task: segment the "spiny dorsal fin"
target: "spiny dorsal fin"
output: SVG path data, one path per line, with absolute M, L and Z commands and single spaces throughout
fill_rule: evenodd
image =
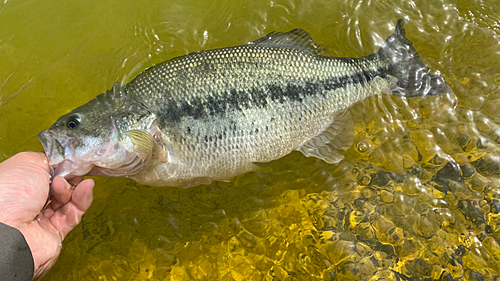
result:
M 322 132 L 304 143 L 298 150 L 308 157 L 316 157 L 321 159 L 330 164 L 339 162 L 345 157 L 336 150 L 340 149 L 347 150 L 352 146 L 354 137 L 354 127 L 352 117 L 349 111 L 347 110 L 335 116 L 332 123 Z
M 261 38 L 247 44 L 253 44 L 262 46 L 286 48 L 299 50 L 315 54 L 319 53 L 320 46 L 314 42 L 309 33 L 301 29 L 298 28 L 284 33 L 279 32 L 277 33 L 273 32 Z
M 134 151 L 141 160 L 146 161 L 152 156 L 153 150 L 155 147 L 155 141 L 153 137 L 149 132 L 141 130 L 132 130 L 126 133 L 132 142 Z

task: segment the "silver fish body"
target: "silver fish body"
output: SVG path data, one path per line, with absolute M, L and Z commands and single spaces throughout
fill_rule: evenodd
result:
M 403 21 L 400 20 L 394 33 L 387 40 L 379 52 L 363 58 L 338 58 L 319 55 L 317 46 L 305 31 L 298 29 L 285 33 L 274 33 L 245 45 L 199 52 L 172 59 L 147 69 L 126 85 L 117 84 L 109 91 L 62 117 L 48 130 L 38 135 L 57 175 L 70 176 L 88 174 L 110 176 L 128 176 L 143 184 L 167 186 L 187 186 L 227 179 L 255 168 L 254 163 L 275 160 L 295 150 L 334 163 L 344 158 L 336 150 L 349 148 L 352 144 L 353 126 L 347 109 L 357 102 L 385 91 L 407 96 L 423 96 L 440 92 L 448 87 L 441 77 L 429 74 L 429 69 L 421 62 L 410 41 L 404 37 Z

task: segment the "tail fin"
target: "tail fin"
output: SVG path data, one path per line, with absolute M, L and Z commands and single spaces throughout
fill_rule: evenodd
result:
M 428 67 L 424 65 L 414 47 L 412 42 L 405 37 L 406 32 L 403 27 L 405 20 L 399 19 L 394 32 L 385 42 L 378 52 L 381 59 L 389 64 L 389 74 L 395 76 L 398 80 L 396 84 L 392 90 L 394 94 L 409 97 L 423 96 L 430 95 L 434 95 L 445 92 L 449 89 L 451 90 L 442 77 L 438 75 L 432 75 Z

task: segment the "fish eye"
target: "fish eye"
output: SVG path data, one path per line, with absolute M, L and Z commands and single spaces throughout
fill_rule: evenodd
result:
M 74 115 L 70 117 L 69 118 L 67 122 L 66 121 L 66 126 L 70 129 L 75 129 L 79 126 L 80 122 L 80 117 L 75 115 Z

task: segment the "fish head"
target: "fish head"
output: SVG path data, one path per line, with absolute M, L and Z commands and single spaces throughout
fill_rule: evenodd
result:
M 151 159 L 140 144 L 146 143 L 145 139 L 149 141 L 149 149 L 153 149 L 155 129 L 154 120 L 157 118 L 139 103 L 128 100 L 124 97 L 122 84 L 115 84 L 112 90 L 102 94 L 87 103 L 60 117 L 50 128 L 39 133 L 38 137 L 42 144 L 52 169 L 52 176 L 62 176 L 68 179 L 76 176 L 89 175 L 120 176 L 131 175 L 139 170 Z
M 56 176 L 60 175 L 68 178 L 87 174 L 95 165 L 101 162 L 105 159 L 108 161 L 119 156 L 122 152 L 118 143 L 119 132 L 115 120 L 108 110 L 100 110 L 100 107 L 95 107 L 95 103 L 89 102 L 90 103 L 76 109 L 69 113 L 62 116 L 47 130 L 40 132 L 38 137 L 41 142 L 49 160 L 49 164 L 53 169 L 53 175 Z

